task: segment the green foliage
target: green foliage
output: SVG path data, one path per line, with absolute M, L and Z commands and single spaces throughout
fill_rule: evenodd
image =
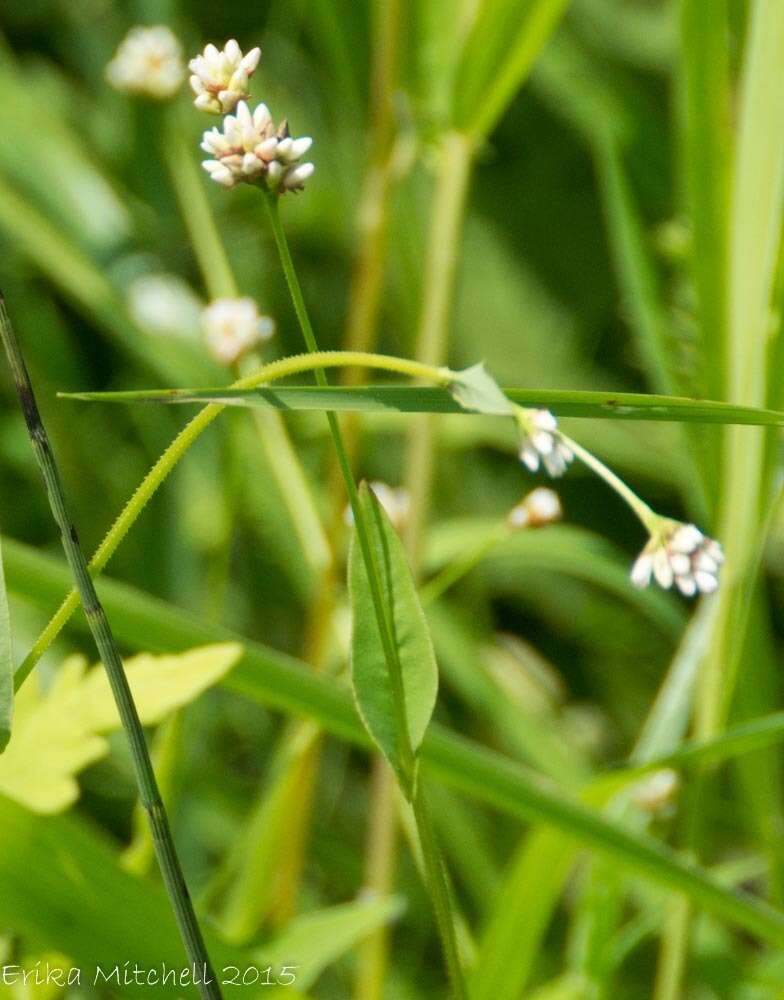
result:
M 375 604 L 343 516 L 346 498 L 334 469 L 323 411 L 339 414 L 356 478 L 412 487 L 409 518 L 394 530 L 366 493 L 386 620 L 393 625 L 410 740 L 446 871 L 471 998 L 765 998 L 781 990 L 784 884 L 782 865 L 781 484 L 784 126 L 781 56 L 784 21 L 779 0 L 680 0 L 589 0 L 448 0 L 237 4 L 32 3 L 1 5 L 0 281 L 21 339 L 85 552 L 92 549 L 185 421 L 184 410 L 165 406 L 87 407 L 56 395 L 74 389 L 82 399 L 230 404 L 231 409 L 199 425 L 166 479 L 144 497 L 98 588 L 131 675 L 149 737 L 182 862 L 216 965 L 299 965 L 293 987 L 226 989 L 228 995 L 421 1000 L 449 995 L 415 827 L 367 757 L 380 747 L 401 766 L 387 652 L 380 645 Z M 0 963 L 183 965 L 181 946 L 150 853 L 139 840 L 128 758 L 102 671 L 96 669 L 82 610 L 72 601 L 17 696 L 13 733 L 0 764 Z M 220 191 L 199 168 L 199 134 L 212 124 L 183 95 L 163 106 L 111 91 L 103 69 L 134 20 L 170 24 L 189 58 L 209 39 L 263 47 L 250 95 L 314 140 L 315 174 L 301 196 L 283 198 L 280 212 L 320 345 L 415 358 L 425 329 L 441 324 L 444 364 L 459 372 L 455 382 L 335 370 L 330 386 L 310 385 L 310 374 L 245 391 L 222 388 L 244 373 L 218 367 L 200 339 L 199 308 L 218 295 L 250 295 L 277 324 L 263 361 L 303 350 L 257 191 Z M 509 404 L 552 410 L 568 434 L 609 464 L 660 513 L 699 523 L 729 551 L 720 594 L 693 607 L 671 593 L 629 586 L 629 566 L 646 540 L 638 521 L 578 464 L 556 483 L 529 477 L 518 461 Z M 24 658 L 70 587 L 9 383 L 4 383 L 0 422 L 3 559 L 17 661 Z M 565 523 L 514 531 L 506 515 L 535 485 L 557 489 Z M 681 790 L 650 812 L 636 802 L 639 784 L 664 767 L 676 769 Z M 12 660 L 0 592 L 0 743 L 10 724 Z M 442 189 L 454 149 L 467 159 L 466 197 Z M 174 292 L 144 308 L 149 279 Z M 26 987 L 32 1000 L 52 1000 L 50 987 Z
M 18 696 L 16 724 L 13 737 L 0 761 L 0 792 L 41 814 L 62 811 L 75 802 L 79 793 L 76 777 L 80 771 L 108 753 L 109 745 L 102 736 L 120 727 L 120 721 L 106 674 L 100 664 L 88 670 L 84 657 L 74 656 L 61 665 L 51 686 L 42 694 L 33 681 L 23 688 Z M 227 643 L 194 649 L 180 655 L 154 656 L 142 653 L 126 661 L 125 668 L 141 721 L 147 725 L 155 725 L 176 709 L 194 700 L 205 690 L 222 679 L 238 660 L 242 651 L 240 644 Z
M 14 709 L 14 686 L 13 682 L 14 668 L 10 617 L 2 559 L 0 554 L 0 754 L 4 751 L 8 744 L 11 734 Z
M 395 664 L 390 668 L 388 652 L 382 637 L 365 562 L 355 534 L 348 559 L 349 591 L 352 612 L 351 663 L 352 688 L 360 715 L 373 740 L 401 777 L 405 786 L 410 780 L 406 756 L 407 750 L 417 753 L 432 716 L 438 688 L 438 671 L 427 624 L 402 545 L 386 513 L 370 487 L 364 483 L 360 489 L 360 501 L 369 531 L 373 562 L 384 605 L 384 613 L 394 642 Z M 394 673 L 399 670 L 399 689 Z

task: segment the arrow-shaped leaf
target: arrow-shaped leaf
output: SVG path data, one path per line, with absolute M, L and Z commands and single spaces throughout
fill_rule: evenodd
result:
M 381 504 L 367 485 L 363 484 L 360 490 L 360 499 L 388 624 L 391 629 L 402 684 L 409 744 L 415 754 L 424 736 L 434 708 L 438 684 L 437 666 L 427 624 L 401 542 Z M 401 744 L 394 683 L 377 618 L 371 587 L 360 545 L 354 537 L 349 558 L 349 588 L 353 622 L 351 645 L 351 678 L 356 703 L 363 721 L 373 740 L 405 782 L 408 778 L 405 767 L 405 751 Z

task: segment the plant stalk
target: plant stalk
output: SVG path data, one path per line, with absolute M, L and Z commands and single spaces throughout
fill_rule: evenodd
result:
M 54 519 L 61 533 L 64 551 L 79 593 L 87 621 L 106 671 L 131 752 L 140 799 L 147 815 L 158 862 L 187 956 L 194 969 L 202 973 L 199 991 L 204 1000 L 220 1000 L 221 994 L 206 948 L 177 855 L 165 807 L 161 798 L 141 723 L 133 699 L 120 654 L 104 610 L 97 596 L 75 528 L 69 517 L 58 469 L 38 408 L 30 378 L 4 303 L 0 297 L 0 336 L 9 362 L 33 449 L 43 478 Z
M 370 539 L 370 535 L 335 412 L 327 412 L 327 418 L 341 472 L 344 478 L 354 519 L 356 537 L 360 547 L 368 578 L 375 612 L 393 690 L 401 759 L 402 780 L 401 789 L 413 805 L 423 852 L 427 884 L 435 914 L 445 959 L 454 995 L 459 1000 L 467 1000 L 467 991 L 459 958 L 451 897 L 446 873 L 422 795 L 421 785 L 415 781 L 416 759 L 411 745 L 405 705 L 402 671 L 394 639 L 394 632 L 386 610 L 379 582 L 380 577 Z M 267 196 L 265 200 L 281 263 L 304 339 L 309 351 L 318 354 L 318 346 L 280 218 L 278 196 Z M 313 371 L 318 385 L 327 385 L 326 373 L 319 367 Z

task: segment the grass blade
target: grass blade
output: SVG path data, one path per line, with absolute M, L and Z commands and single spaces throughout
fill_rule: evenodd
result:
M 421 749 L 421 762 L 426 771 L 447 785 L 526 822 L 537 821 L 551 825 L 585 847 L 601 851 L 666 890 L 683 893 L 705 909 L 780 946 L 784 944 L 784 914 L 749 895 L 728 890 L 700 868 L 688 863 L 657 841 L 630 832 L 563 794 L 540 776 L 494 752 L 455 735 L 434 723 L 430 726 Z M 350 692 L 315 674 L 301 661 L 240 637 L 127 586 L 104 579 L 97 584 L 101 599 L 114 620 L 117 637 L 135 649 L 142 634 L 148 651 L 166 652 L 214 642 L 239 641 L 245 647 L 241 660 L 223 682 L 224 686 L 251 700 L 286 713 L 313 718 L 328 731 L 351 744 L 369 748 L 370 742 L 352 704 Z M 69 575 L 63 564 L 15 541 L 5 540 L 6 562 L 10 589 L 48 610 L 69 586 Z
M 13 677 L 14 673 L 10 620 L 2 558 L 0 554 L 0 753 L 5 749 L 10 739 L 12 722 L 14 693 Z
M 467 413 L 445 388 L 401 385 L 370 385 L 366 386 L 291 386 L 279 387 L 182 389 L 68 393 L 59 393 L 61 398 L 94 402 L 182 404 L 187 403 L 205 403 L 286 410 L 318 410 L 372 412 L 391 411 L 410 413 Z M 784 426 L 784 412 L 707 400 L 698 400 L 675 396 L 622 392 L 566 390 L 539 390 L 510 387 L 503 390 L 512 401 L 522 406 L 551 409 L 557 416 L 603 419 L 635 420 L 706 423 L 727 425 Z

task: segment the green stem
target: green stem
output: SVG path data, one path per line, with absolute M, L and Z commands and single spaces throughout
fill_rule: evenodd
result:
M 181 121 L 178 107 L 171 107 L 165 121 L 166 138 L 163 144 L 163 152 L 192 246 L 209 295 L 211 299 L 237 297 L 239 292 L 231 267 L 212 214 L 200 173 L 192 156 L 190 147 L 183 138 Z
M 207 1000 L 218 1000 L 221 996 L 177 856 L 165 808 L 161 798 L 141 724 L 124 669 L 120 654 L 104 610 L 98 599 L 76 531 L 69 517 L 59 474 L 46 431 L 41 420 L 29 375 L 2 298 L 0 298 L 0 335 L 12 372 L 31 442 L 42 474 L 54 519 L 61 533 L 64 551 L 79 593 L 86 618 L 107 674 L 121 720 L 129 743 L 141 802 L 147 814 L 158 862 L 189 962 L 201 973 L 200 995 Z
M 618 476 L 594 455 L 565 434 L 559 431 L 560 438 L 578 458 L 608 484 L 628 505 L 646 528 L 651 535 L 655 532 L 663 518 L 658 514 L 647 504 Z
M 402 671 L 394 639 L 394 631 L 388 616 L 380 584 L 380 572 L 370 540 L 370 534 L 336 415 L 328 411 L 327 419 L 339 466 L 345 483 L 354 520 L 356 534 L 369 580 L 373 603 L 394 695 L 398 743 L 401 749 L 403 770 L 408 787 L 404 789 L 409 800 L 413 792 L 415 764 L 406 716 Z M 318 346 L 280 218 L 278 199 L 276 195 L 268 195 L 265 199 L 283 270 L 306 345 L 312 356 L 320 356 Z M 318 385 L 323 387 L 328 384 L 323 367 L 314 367 L 314 376 Z
M 442 596 L 444 592 L 450 588 L 479 564 L 488 554 L 509 537 L 513 530 L 505 522 L 488 531 L 487 536 L 481 540 L 462 557 L 449 562 L 440 573 L 428 581 L 420 590 L 420 600 L 424 608 Z
M 150 499 L 188 449 L 225 408 L 224 404 L 213 403 L 206 406 L 185 426 L 151 469 L 117 518 L 89 563 L 89 571 L 95 576 L 105 566 Z M 360 365 L 419 378 L 429 378 L 443 385 L 449 381 L 446 371 L 419 364 L 411 361 L 361 352 L 321 352 L 316 355 L 300 355 L 267 364 L 254 373 L 234 383 L 232 388 L 249 388 L 274 381 L 288 375 L 325 367 L 347 367 Z M 78 593 L 74 588 L 68 594 L 15 673 L 15 690 L 19 689 L 40 658 L 65 625 L 79 603 Z
M 380 583 L 380 573 L 370 539 L 370 534 L 336 415 L 328 411 L 327 418 L 338 461 L 345 483 L 354 517 L 355 532 L 365 566 L 393 693 L 403 776 L 402 790 L 413 806 L 423 853 L 427 882 L 453 991 L 458 1000 L 468 997 L 459 957 L 448 880 L 422 797 L 421 787 L 415 781 L 416 760 L 411 744 L 406 712 L 402 670 L 394 638 L 394 632 L 385 604 Z M 265 200 L 282 266 L 306 345 L 312 354 L 318 355 L 318 346 L 280 218 L 278 197 L 269 194 Z M 314 372 L 317 383 L 322 386 L 328 383 L 322 367 L 317 367 Z M 444 377 L 443 369 L 437 369 L 439 379 Z

